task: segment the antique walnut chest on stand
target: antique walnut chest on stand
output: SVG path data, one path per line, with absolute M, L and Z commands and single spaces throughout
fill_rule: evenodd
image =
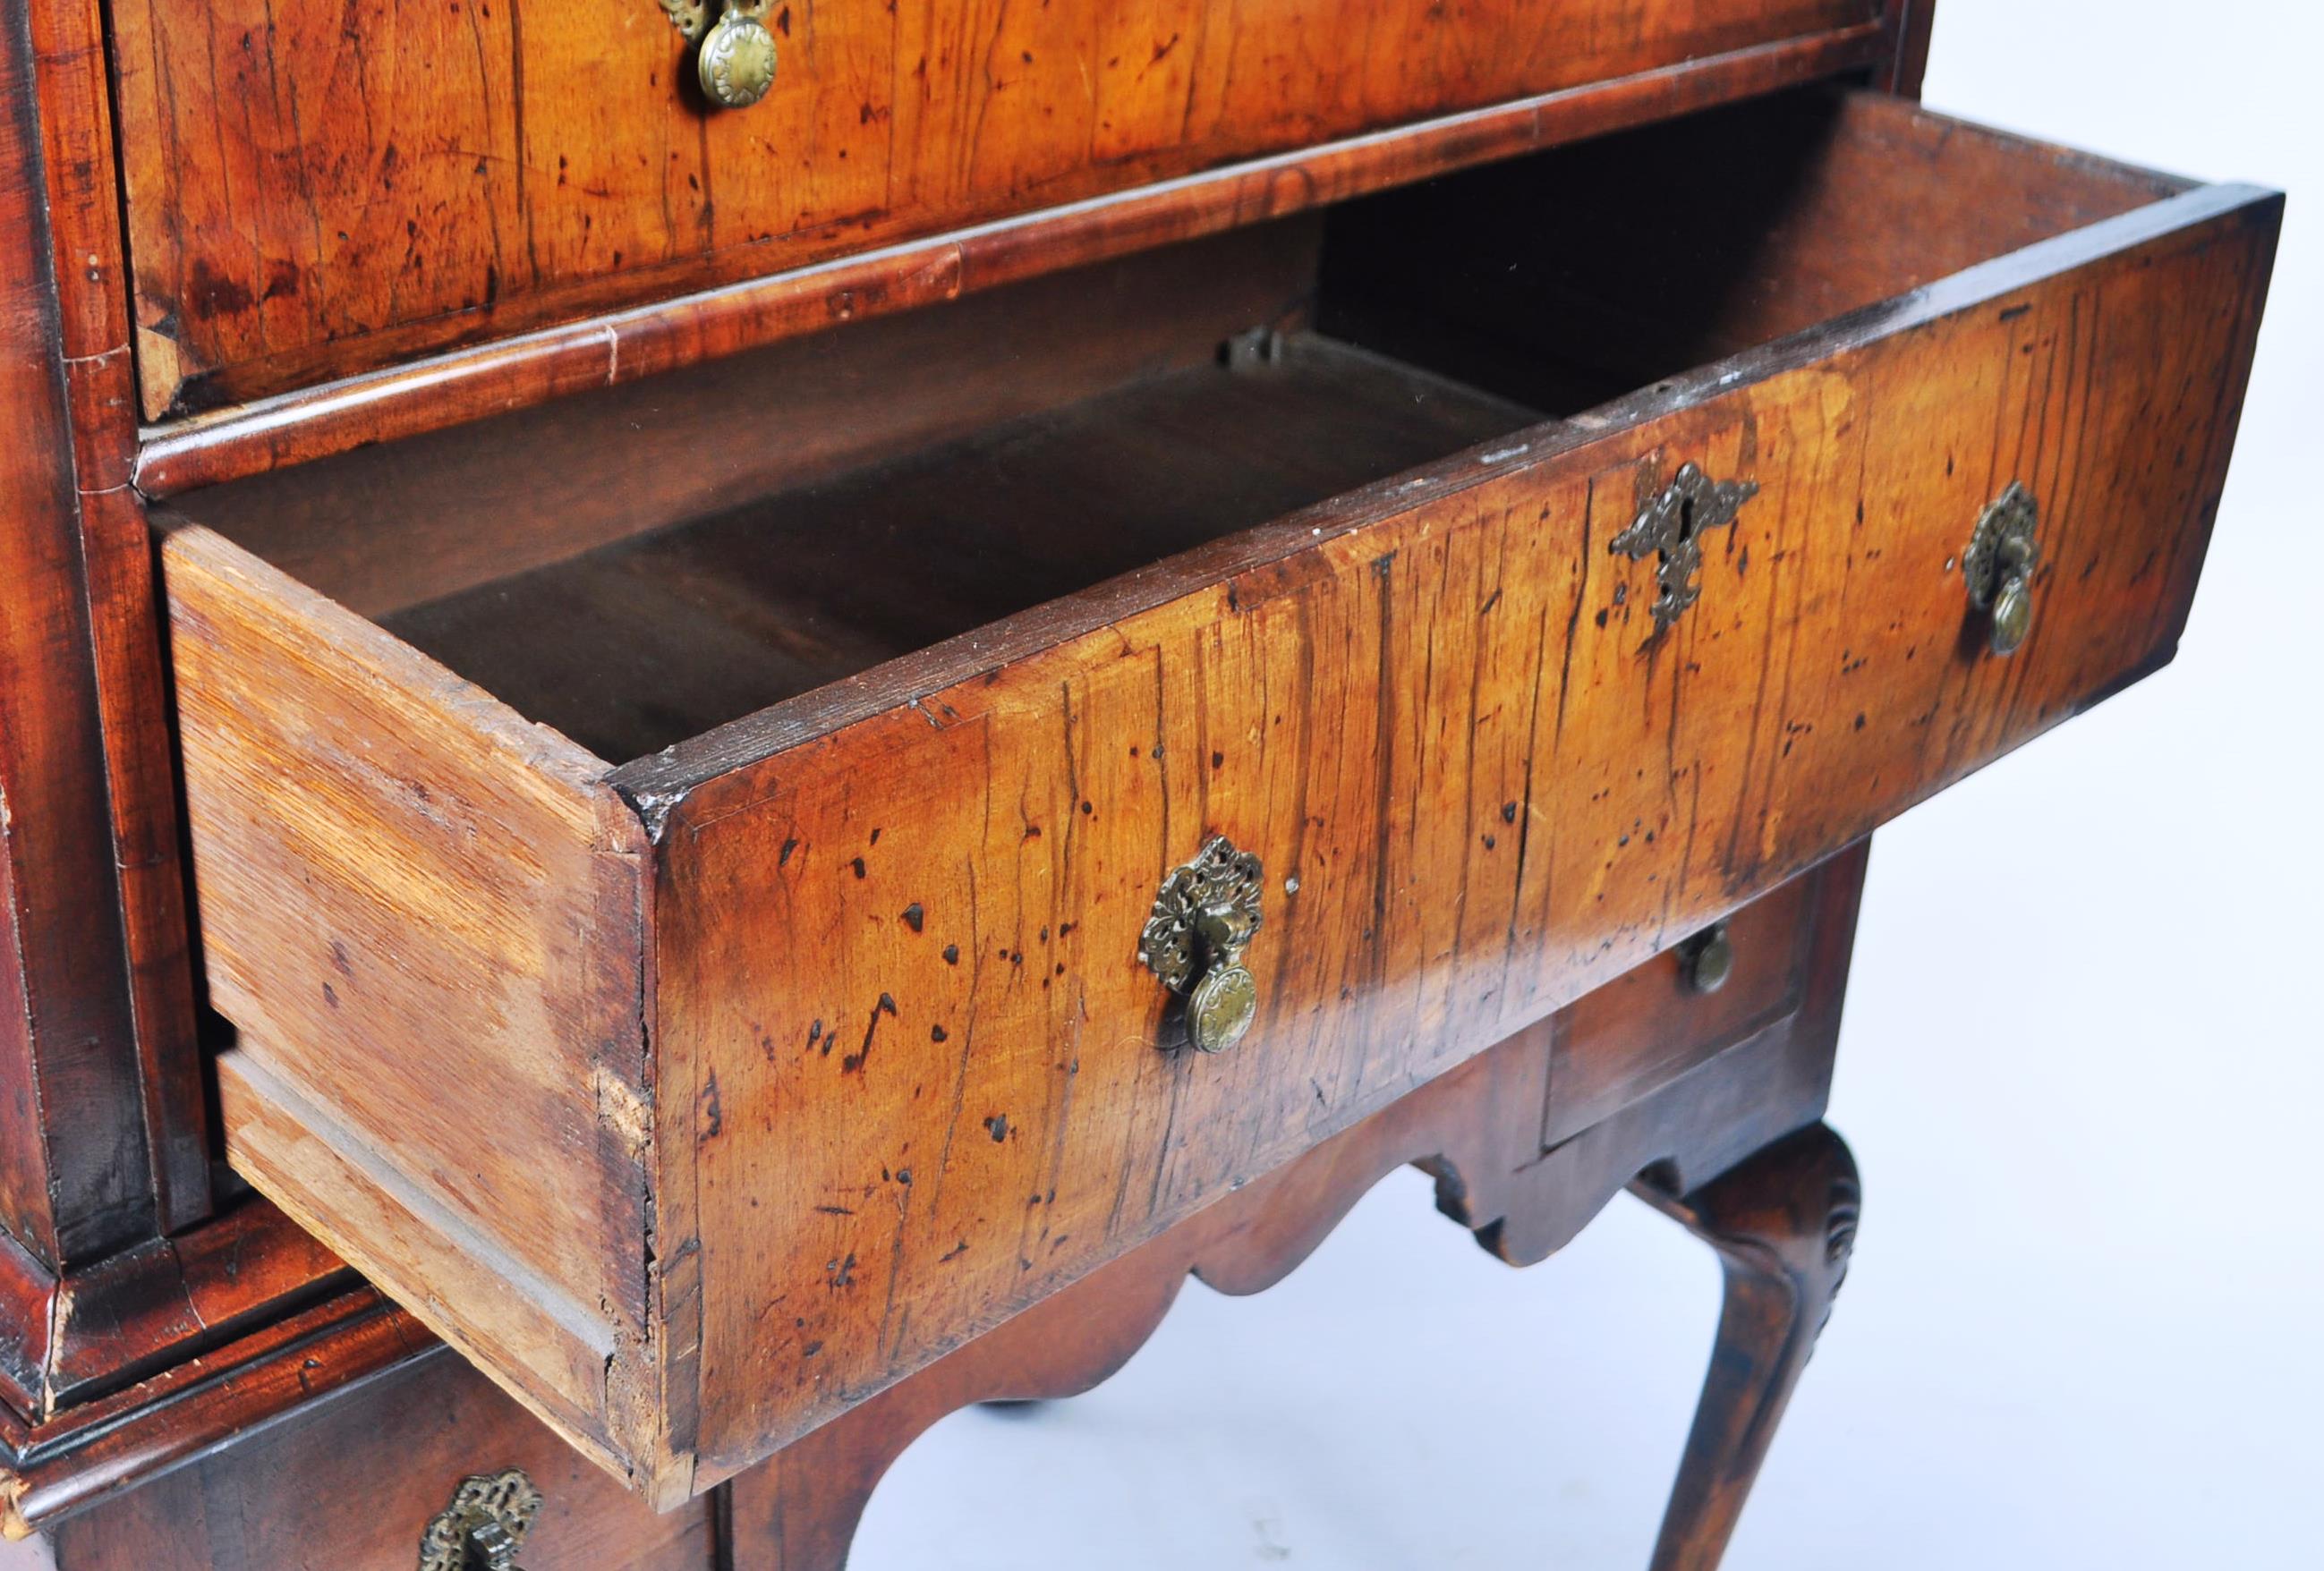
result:
M 2169 660 L 2190 606 L 2226 469 L 2274 248 L 2279 198 L 2135 170 L 1923 113 L 1914 102 L 1932 18 L 1915 0 L 1173 0 L 479 3 L 22 0 L 0 24 L 0 1513 L 6 1567 L 839 1567 L 869 1492 L 918 1433 L 963 1405 L 1086 1390 L 1139 1347 L 1190 1272 L 1232 1293 L 1276 1282 L 1386 1172 L 1421 1163 L 1448 1215 L 1513 1264 L 1545 1258 L 1627 1186 L 1720 1253 L 1728 1300 L 1655 1566 L 1714 1566 L 1846 1269 L 1858 1199 L 1849 1152 L 1821 1123 L 1868 836 L 1883 821 Z

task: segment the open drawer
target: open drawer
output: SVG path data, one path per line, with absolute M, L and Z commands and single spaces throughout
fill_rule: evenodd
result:
M 665 1503 L 696 1493 L 1426 1079 L 1611 979 L 2169 657 L 2187 612 L 2226 465 L 2280 216 L 2272 194 L 2181 183 L 1950 122 L 1887 98 L 1778 97 L 1416 188 L 180 499 L 162 550 L 209 997 L 238 1031 L 217 1071 L 233 1164 L 584 1447 Z M 1248 855 L 1182 877 L 1215 836 Z

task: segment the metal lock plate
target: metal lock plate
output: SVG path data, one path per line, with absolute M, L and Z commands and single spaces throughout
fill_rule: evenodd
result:
M 1697 464 L 1684 464 L 1670 484 L 1643 504 L 1634 521 L 1609 542 L 1609 552 L 1638 560 L 1652 553 L 1659 556 L 1656 577 L 1660 593 L 1652 607 L 1655 633 L 1665 632 L 1701 595 L 1698 576 L 1702 560 L 1702 537 L 1708 531 L 1734 525 L 1743 504 L 1757 494 L 1757 483 L 1747 481 L 1713 482 Z

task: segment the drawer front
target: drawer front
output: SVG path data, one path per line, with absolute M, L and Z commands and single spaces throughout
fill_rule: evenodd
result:
M 1551 1018 L 1551 1070 L 1541 1144 L 1545 1151 L 1608 1117 L 1742 1040 L 1793 1015 L 1802 1005 L 1818 921 L 1851 922 L 1860 855 L 1832 878 L 1797 877 L 1735 914 L 1595 990 Z M 1842 908 L 1836 918 L 1825 908 L 1835 904 Z
M 198 1461 L 67 1519 L 50 1534 L 56 1571 L 282 1571 L 290 1567 L 329 1567 L 333 1571 L 410 1571 L 430 1564 L 456 1571 L 485 1560 L 422 1559 L 422 1541 L 469 1479 L 521 1475 L 493 1498 L 520 1505 L 528 1489 L 539 1497 L 522 1534 L 516 1560 L 528 1571 L 709 1571 L 721 1563 L 709 1501 L 660 1515 L 607 1477 L 475 1371 L 447 1354 L 423 1358 L 241 1438 Z
M 772 91 L 749 109 L 709 113 L 691 83 L 693 53 L 655 0 L 572 0 L 535 14 L 507 6 L 121 0 L 112 10 L 142 376 L 148 418 L 304 386 L 447 345 L 747 277 L 1379 128 L 1787 40 L 1845 32 L 1871 50 L 1874 0 L 1489 0 L 1451 11 L 1432 0 L 1375 0 L 1356 9 L 1288 1 L 1160 0 L 993 7 L 945 0 L 767 5 L 779 60 Z
M 2209 188 L 2157 199 L 1559 424 L 1543 425 L 897 660 L 613 769 L 199 527 L 164 544 L 191 832 L 212 999 L 242 1034 L 218 1067 L 229 1153 L 238 1170 L 585 1447 L 665 1502 L 699 1491 L 1470 1056 L 1592 993 L 1840 851 L 1900 811 L 2167 660 L 2185 620 L 2225 470 L 2281 211 L 2265 193 Z M 1257 858 L 1250 1033 L 1224 1052 L 1189 1052 L 1176 997 L 1140 956 L 1165 883 L 1216 836 Z M 1624 1033 L 1670 999 L 1606 1005 L 1623 1017 L 1576 1037 L 1543 1128 L 1554 1143 L 1789 1005 L 1756 957 L 1670 1041 Z M 2006 656 L 1965 585 L 1972 562 L 2000 564 L 2031 633 Z M 1938 128 L 1986 159 L 2057 156 Z M 2035 556 L 2006 528 L 2032 506 Z
M 1224 544 L 1206 587 L 845 725 L 789 747 L 779 711 L 616 776 L 645 804 L 655 843 L 656 1025 L 666 1161 L 660 1226 L 694 1245 L 701 1466 L 721 1473 L 1474 1052 L 1602 984 L 2170 657 L 2202 556 L 2272 244 L 2275 207 L 2249 194 L 2203 192 L 2111 221 L 1576 422 Z M 1167 992 L 1137 957 L 1159 884 L 1215 834 L 1260 859 L 1256 1024 L 1231 1052 L 1167 1052 Z M 1981 518 L 2017 482 L 2042 503 L 2033 636 L 2005 657 L 1964 591 L 1963 557 Z M 1657 633 L 1658 561 L 1618 548 L 1685 464 L 1757 490 L 1720 528 L 1705 501 L 1699 601 Z

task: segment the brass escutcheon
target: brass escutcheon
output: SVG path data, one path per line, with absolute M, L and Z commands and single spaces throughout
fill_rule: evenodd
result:
M 774 81 L 777 61 L 776 41 L 763 20 L 770 0 L 724 0 L 715 23 L 710 18 L 710 0 L 659 0 L 672 24 L 689 40 L 697 41 L 696 77 L 706 98 L 716 107 L 744 108 L 763 98 Z
M 1222 836 L 1212 839 L 1194 860 L 1173 870 L 1160 887 L 1140 940 L 1139 957 L 1172 991 L 1185 997 L 1185 1027 L 1191 1045 L 1206 1053 L 1223 1052 L 1241 1040 L 1256 1019 L 1259 999 L 1256 978 L 1242 963 L 1242 954 L 1261 924 L 1260 887 L 1264 870 L 1259 857 L 1240 850 Z
M 2009 656 L 2022 645 L 2030 631 L 2034 614 L 2030 583 L 2041 556 L 2035 532 L 2038 523 L 2038 502 L 2022 482 L 2013 482 L 2004 493 L 1985 510 L 1960 559 L 1964 583 L 1972 609 L 1988 614 L 1988 644 L 1995 655 Z
M 544 1502 L 542 1495 L 521 1470 L 509 1469 L 497 1474 L 467 1477 L 458 1487 L 449 1506 L 429 1523 L 420 1544 L 419 1571 L 520 1571 L 513 1559 Z
M 1638 560 L 1652 553 L 1658 556 L 1658 596 L 1651 608 L 1656 634 L 1666 631 L 1701 595 L 1698 576 L 1702 559 L 1702 537 L 1709 530 L 1733 526 L 1742 506 L 1758 492 L 1756 482 L 1713 482 L 1699 465 L 1690 462 L 1682 466 L 1671 483 L 1642 506 L 1633 522 L 1609 541 L 1609 552 Z

